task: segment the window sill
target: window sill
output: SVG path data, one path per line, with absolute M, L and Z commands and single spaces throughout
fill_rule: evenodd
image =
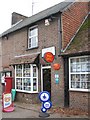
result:
M 70 87 L 69 92 L 71 91 L 72 92 L 90 92 L 90 89 L 71 89 Z
M 37 46 L 38 47 L 27 48 L 26 51 L 36 49 L 40 48 Z
M 30 91 L 18 90 L 16 89 L 17 92 L 27 93 L 32 94 L 37 93 L 38 94 L 40 92 L 36 91 Z

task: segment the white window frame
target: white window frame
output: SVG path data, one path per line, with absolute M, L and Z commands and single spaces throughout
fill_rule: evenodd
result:
M 30 27 L 28 31 L 28 49 L 32 49 L 38 47 L 38 26 L 36 25 L 37 26 Z M 30 30 L 32 30 L 33 29 L 37 29 L 37 34 L 36 34 L 32 36 L 30 36 Z M 36 46 L 32 46 L 32 38 L 35 37 L 36 37 Z M 31 47 L 29 46 L 30 42 L 30 38 L 31 40 Z
M 31 77 L 24 77 L 23 74 L 23 63 L 22 66 L 22 77 L 17 77 L 16 76 L 16 66 L 18 65 L 15 65 L 15 87 L 16 91 L 20 92 L 31 93 L 38 93 L 38 69 L 36 65 L 34 64 L 30 64 L 31 68 Z M 23 78 L 21 79 L 26 78 L 31 78 L 31 91 L 23 90 L 17 89 L 16 83 L 16 79 L 18 78 Z M 36 78 L 36 83 L 37 91 L 33 91 L 33 78 Z M 33 77 L 33 66 L 36 66 L 36 77 Z M 22 85 L 23 87 L 23 84 Z
M 86 72 L 79 71 L 81 72 L 76 72 L 72 73 L 71 70 L 71 66 L 70 68 L 71 65 L 70 60 L 76 58 L 85 58 L 90 56 L 79 56 L 77 57 L 70 57 L 69 60 L 69 90 L 72 91 L 79 91 L 86 92 L 90 92 L 90 89 L 78 88 L 71 88 L 71 74 L 75 74 L 75 75 L 79 74 L 79 75 L 83 74 L 87 75 L 85 74 L 90 74 L 90 72 L 88 72 L 84 71 Z

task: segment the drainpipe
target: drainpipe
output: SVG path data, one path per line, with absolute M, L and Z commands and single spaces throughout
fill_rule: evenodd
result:
M 61 54 L 62 44 L 62 31 L 61 18 L 61 14 L 60 12 L 60 17 L 58 17 L 58 39 L 59 45 L 58 43 L 59 51 L 59 56 Z
M 64 80 L 64 107 L 69 107 L 69 90 L 68 92 L 69 88 L 69 75 L 68 68 L 69 68 L 68 64 L 69 66 L 68 62 L 68 58 L 64 58 L 64 77 L 65 75 Z M 59 55 L 57 56 L 60 56 L 62 48 L 62 26 L 61 15 L 61 13 L 59 18 L 58 16 L 58 37 L 59 47 L 58 45 L 59 49 Z

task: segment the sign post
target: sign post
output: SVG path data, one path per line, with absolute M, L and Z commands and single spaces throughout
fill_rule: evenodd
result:
M 41 111 L 39 115 L 39 117 L 48 117 L 51 116 L 47 113 L 46 113 L 48 109 L 50 109 L 52 106 L 52 104 L 50 100 L 50 96 L 49 92 L 45 91 L 41 92 L 40 91 L 39 98 L 42 103 Z

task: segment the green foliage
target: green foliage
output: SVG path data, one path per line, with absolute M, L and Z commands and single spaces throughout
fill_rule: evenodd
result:
M 90 28 L 90 17 L 88 17 L 88 18 L 84 23 L 81 28 L 80 31 Z

